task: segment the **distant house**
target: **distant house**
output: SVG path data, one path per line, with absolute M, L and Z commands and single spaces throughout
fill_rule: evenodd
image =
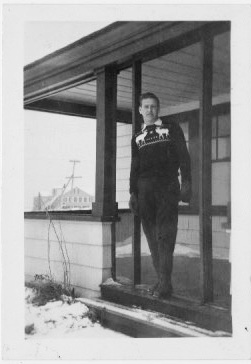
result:
M 63 188 L 53 188 L 51 196 L 45 196 L 41 194 L 34 198 L 34 202 L 33 209 L 35 211 L 43 211 L 46 209 L 51 210 L 74 209 L 87 209 L 92 208 L 92 202 L 94 202 L 94 196 L 90 195 L 84 191 L 77 187 L 75 187 L 69 191 L 63 194 Z
M 61 206 L 63 209 L 80 208 L 92 208 L 92 202 L 94 202 L 94 196 L 88 194 L 82 190 L 77 187 L 76 187 L 71 190 L 63 195 L 61 201 Z

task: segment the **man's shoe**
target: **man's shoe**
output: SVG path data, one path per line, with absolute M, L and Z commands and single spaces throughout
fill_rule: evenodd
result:
M 167 288 L 164 288 L 160 286 L 162 285 L 157 285 L 159 286 L 155 289 L 153 293 L 153 297 L 161 299 L 167 299 L 171 297 L 172 295 L 172 286 L 171 286 Z
M 157 289 L 158 289 L 159 283 L 158 281 L 157 283 L 156 283 L 151 287 L 148 289 L 148 291 L 152 296 Z
M 153 296 L 154 298 L 163 299 L 167 299 L 171 298 L 172 294 L 172 291 L 162 291 L 156 290 L 155 292 L 154 290 Z

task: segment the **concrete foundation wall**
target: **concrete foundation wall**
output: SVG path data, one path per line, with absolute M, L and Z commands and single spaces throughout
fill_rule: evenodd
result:
M 87 297 L 97 297 L 101 294 L 99 285 L 111 276 L 111 223 L 74 221 L 54 221 L 55 230 L 48 220 L 25 219 L 25 279 L 28 280 L 34 279 L 35 274 L 49 274 L 49 259 L 52 274 L 57 282 L 63 282 L 64 277 L 63 260 L 63 255 L 67 258 L 67 254 L 70 262 L 70 280 L 72 285 L 80 295 Z M 57 237 L 62 241 L 66 241 L 63 245 L 63 253 L 61 249 Z M 48 235 L 50 242 L 48 244 Z

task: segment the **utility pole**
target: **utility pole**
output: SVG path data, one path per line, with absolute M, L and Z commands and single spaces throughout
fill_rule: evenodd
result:
M 76 163 L 80 163 L 80 161 L 78 160 L 70 160 L 71 163 L 73 163 L 73 168 L 72 175 L 69 177 L 65 177 L 69 179 L 69 183 L 71 179 L 71 189 L 73 189 L 74 179 L 79 178 L 83 178 L 80 176 L 74 176 L 75 171 L 75 167 Z

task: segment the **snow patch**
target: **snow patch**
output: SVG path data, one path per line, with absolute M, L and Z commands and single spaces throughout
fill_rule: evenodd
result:
M 85 338 L 94 337 L 126 337 L 126 335 L 103 328 L 100 323 L 96 322 L 94 324 L 88 316 L 89 310 L 85 304 L 79 301 L 73 301 L 69 304 L 65 299 L 62 301 L 53 301 L 49 302 L 43 306 L 37 306 L 31 303 L 36 295 L 36 290 L 25 287 L 25 300 L 26 304 L 25 311 L 25 340 L 34 340 L 51 337 L 56 338 L 69 337 L 87 337 Z
M 176 256 L 196 257 L 199 257 L 199 251 L 195 248 L 188 244 L 176 242 L 174 254 Z M 116 257 L 118 258 L 127 257 L 131 257 L 132 255 L 132 245 L 131 241 L 128 241 L 128 243 L 123 242 L 123 246 L 117 245 L 116 248 Z M 151 255 L 146 239 L 142 239 L 141 242 L 141 256 L 149 256 Z
M 197 251 L 193 249 L 188 245 L 177 243 L 176 243 L 175 247 L 174 256 L 184 256 L 192 258 L 195 257 L 199 257 L 199 251 Z
M 119 286 L 117 285 L 121 286 L 121 283 L 114 281 L 113 278 L 109 278 L 103 283 L 101 284 L 104 285 L 114 285 Z

